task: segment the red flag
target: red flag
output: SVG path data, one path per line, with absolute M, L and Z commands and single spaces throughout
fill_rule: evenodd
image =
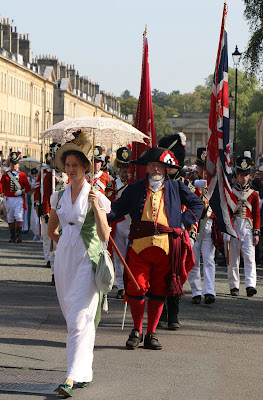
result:
M 143 35 L 143 54 L 142 63 L 141 86 L 136 116 L 135 125 L 136 128 L 148 136 L 149 138 L 145 144 L 136 142 L 132 142 L 132 149 L 131 160 L 137 160 L 143 151 L 144 151 L 151 147 L 157 147 L 157 143 L 155 131 L 154 117 L 150 81 L 149 64 L 148 43 L 146 29 Z M 130 170 L 131 174 L 131 182 L 141 179 L 145 178 L 146 172 L 144 166 L 138 166 L 132 165 Z

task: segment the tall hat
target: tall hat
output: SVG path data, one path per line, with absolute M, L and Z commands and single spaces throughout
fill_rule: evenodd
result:
M 10 155 L 10 163 L 16 164 L 19 163 L 20 155 L 18 152 L 11 152 Z
M 51 156 L 49 152 L 45 154 L 45 158 L 46 164 L 51 164 Z
M 199 166 L 204 167 L 205 163 L 206 153 L 206 149 L 205 147 L 201 147 L 197 149 L 197 156 L 196 165 Z
M 244 157 L 240 156 L 236 158 L 236 172 L 237 174 L 243 172 L 247 173 L 248 175 L 250 172 L 251 162 L 251 158 L 243 156 Z
M 180 132 L 172 135 L 168 135 L 161 138 L 158 144 L 161 147 L 165 148 L 169 150 L 174 154 L 177 159 L 180 166 L 181 167 L 185 166 L 184 165 L 185 153 L 186 137 L 184 133 Z
M 104 151 L 102 147 L 100 146 L 95 146 L 94 151 L 94 160 L 96 161 L 100 161 L 104 162 L 105 160 L 105 156 L 103 155 L 103 151 Z
M 34 175 L 38 173 L 38 169 L 36 168 L 32 168 L 30 172 L 32 176 L 33 175 Z
M 142 165 L 146 166 L 149 162 L 159 162 L 169 167 L 176 168 L 180 168 L 178 162 L 178 161 L 172 152 L 164 148 L 160 147 L 154 147 L 149 149 L 142 153 L 138 160 L 134 161 L 131 161 L 132 164 L 138 165 Z
M 108 163 L 110 159 L 110 158 L 109 156 L 105 156 L 105 158 L 103 162 L 102 161 L 101 170 L 103 171 L 107 171 L 108 167 Z
M 65 172 L 65 168 L 63 163 L 62 161 L 62 157 L 65 152 L 72 151 L 72 150 L 77 151 L 83 154 L 87 160 L 87 162 L 90 162 L 88 157 L 90 152 L 92 148 L 92 145 L 88 139 L 88 138 L 87 134 L 86 134 L 80 130 L 77 131 L 72 134 L 76 137 L 71 141 L 66 143 L 57 150 L 55 157 L 57 167 L 62 171 Z
M 130 146 L 127 146 L 117 149 L 116 154 L 116 158 L 114 161 L 114 166 L 115 168 L 124 167 L 129 167 L 131 159 L 131 148 Z

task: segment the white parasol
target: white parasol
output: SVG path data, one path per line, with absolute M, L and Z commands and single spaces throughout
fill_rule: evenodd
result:
M 28 169 L 37 168 L 40 166 L 40 161 L 37 160 L 37 159 L 30 157 L 25 157 L 20 160 L 19 159 L 19 163 L 21 167 L 27 167 Z
M 148 139 L 147 136 L 131 125 L 118 119 L 99 117 L 81 117 L 61 121 L 41 133 L 41 138 L 51 138 L 58 143 L 64 144 L 66 142 L 74 139 L 73 132 L 80 131 L 91 135 L 91 143 L 94 135 L 95 145 L 103 142 L 116 144 L 120 146 L 124 145 L 133 141 L 144 143 L 144 139 Z

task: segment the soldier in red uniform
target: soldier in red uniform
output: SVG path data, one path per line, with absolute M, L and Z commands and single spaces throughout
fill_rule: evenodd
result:
M 230 287 L 230 292 L 232 296 L 238 296 L 239 292 L 240 278 L 239 274 L 240 252 L 241 250 L 243 256 L 244 264 L 245 284 L 247 296 L 251 297 L 257 293 L 256 286 L 256 275 L 255 246 L 259 243 L 260 229 L 260 217 L 259 198 L 255 190 L 251 188 L 249 183 L 250 175 L 251 159 L 247 157 L 238 157 L 236 160 L 236 172 L 238 183 L 234 186 L 232 190 L 237 199 L 237 204 L 233 218 L 233 225 L 239 238 L 230 237 L 224 233 L 224 240 L 226 241 L 230 240 L 230 263 L 228 266 L 228 279 Z
M 43 215 L 43 201 L 44 185 L 44 181 L 45 177 L 51 170 L 51 158 L 49 153 L 46 153 L 45 158 L 47 166 L 47 168 L 43 168 L 39 173 L 37 179 L 34 192 L 34 207 L 39 218 L 41 218 L 42 233 L 43 241 L 43 250 L 46 263 L 46 267 L 50 268 L 50 240 L 47 234 L 47 225 L 45 222 Z M 41 177 L 41 173 L 42 175 L 42 180 Z M 42 183 L 42 188 L 41 185 L 41 181 Z
M 11 235 L 9 242 L 22 242 L 21 235 L 22 226 L 23 222 L 23 208 L 27 209 L 25 201 L 25 193 L 31 193 L 31 187 L 28 181 L 26 174 L 18 170 L 19 166 L 19 152 L 11 152 L 10 157 L 10 171 L 5 171 L 1 179 L 2 188 L 5 198 L 5 203 L 7 214 L 7 220 L 9 227 Z
M 94 188 L 98 190 L 105 195 L 105 193 L 106 187 L 110 180 L 109 174 L 106 172 L 101 170 L 102 164 L 103 164 L 105 160 L 105 156 L 103 154 L 103 150 L 101 146 L 95 146 L 94 153 L 94 177 L 93 184 Z M 92 174 L 90 171 L 86 176 L 87 181 L 91 184 Z

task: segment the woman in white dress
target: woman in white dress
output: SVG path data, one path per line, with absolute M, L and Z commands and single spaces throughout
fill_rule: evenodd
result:
M 86 387 L 92 379 L 93 350 L 95 338 L 95 328 L 98 322 L 96 313 L 98 308 L 100 296 L 96 285 L 94 271 L 96 267 L 103 242 L 108 240 L 110 231 L 105 214 L 110 212 L 110 201 L 101 193 L 92 191 L 90 185 L 85 179 L 85 173 L 89 167 L 89 162 L 84 151 L 74 143 L 67 144 L 59 149 L 56 155 L 57 166 L 68 175 L 70 182 L 64 191 L 56 192 L 51 196 L 51 212 L 48 227 L 48 234 L 50 238 L 58 243 L 56 252 L 54 273 L 57 293 L 60 305 L 67 324 L 67 372 L 65 381 L 57 389 L 59 394 L 69 397 L 73 395 L 72 387 L 75 381 L 78 387 Z M 59 237 L 59 224 L 62 229 L 62 233 Z

